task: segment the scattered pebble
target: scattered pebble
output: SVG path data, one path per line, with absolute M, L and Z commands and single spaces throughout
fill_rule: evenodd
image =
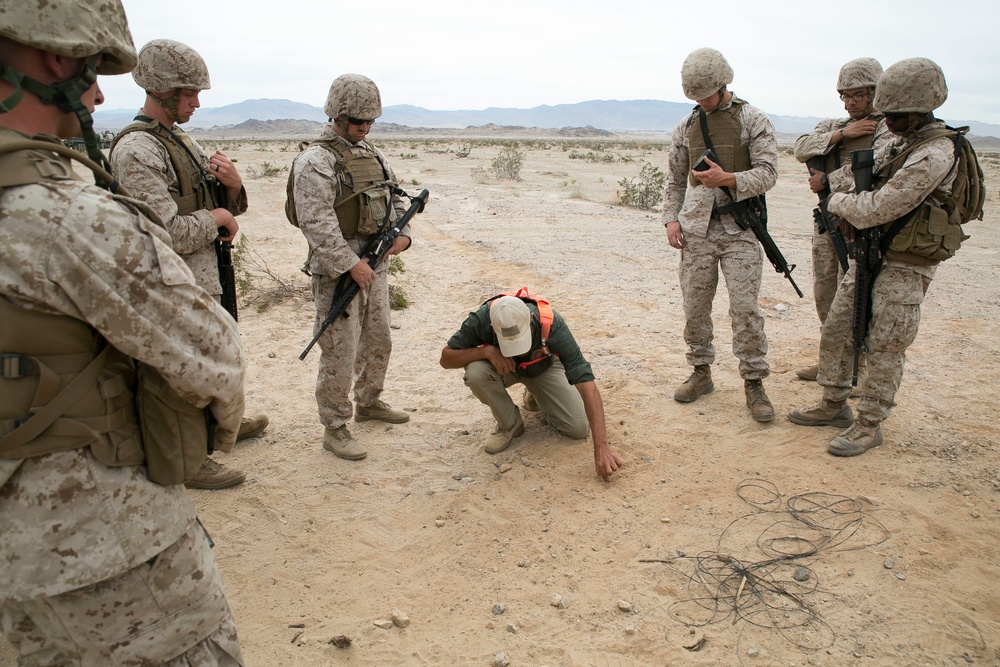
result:
M 902 580 L 900 581 L 906 580 L 906 576 L 904 573 L 900 572 L 896 572 L 895 575 L 897 579 Z
M 506 626 L 506 630 L 510 633 L 512 634 L 516 634 L 518 630 L 516 624 L 512 623 L 508 623 Z
M 500 473 L 505 473 L 511 470 L 513 466 L 509 463 L 505 463 L 501 465 L 499 469 Z
M 373 483 L 372 479 L 370 478 L 366 478 L 363 482 L 363 484 L 368 485 L 372 485 Z
M 980 518 L 980 513 L 975 509 L 970 510 L 970 515 L 974 518 Z
M 458 435 L 463 436 L 469 436 L 470 434 L 470 432 L 466 430 L 460 430 L 458 433 Z
M 685 552 L 683 550 L 679 549 L 677 549 L 676 552 L 678 556 L 682 558 L 686 556 Z
M 498 603 L 493 605 L 492 610 L 493 615 L 502 615 L 506 611 L 506 607 L 503 603 Z
M 384 629 L 389 629 L 393 627 L 393 622 L 388 619 L 378 619 L 374 621 L 374 625 L 379 628 Z
M 748 658 L 749 657 L 757 657 L 759 654 L 759 650 L 757 646 L 750 646 L 747 651 Z
M 392 622 L 396 627 L 403 628 L 408 627 L 410 620 L 407 614 L 398 609 L 394 609 L 392 612 Z
M 892 569 L 894 566 L 894 560 L 890 557 L 886 557 L 884 561 L 883 565 L 885 569 Z
M 351 646 L 351 640 L 349 637 L 342 635 L 337 635 L 330 639 L 328 643 L 333 646 L 337 648 L 347 648 Z
M 554 594 L 550 601 L 550 606 L 556 607 L 560 609 L 566 609 L 569 605 L 569 601 L 565 598 L 558 594 Z
M 276 358 L 276 353 L 272 351 L 267 354 L 268 358 Z
M 670 518 L 666 517 L 663 517 L 660 519 L 661 523 L 670 523 Z
M 617 602 L 618 609 L 622 611 L 627 613 L 632 611 L 633 607 L 631 603 L 625 600 L 621 599 Z
M 809 580 L 810 576 L 810 570 L 804 567 L 796 567 L 793 573 L 793 578 L 797 581 L 801 582 L 805 582 Z
M 442 519 L 436 519 L 435 522 L 436 527 L 440 528 L 444 526 L 446 522 Z
M 522 466 L 529 467 L 531 466 L 531 460 L 525 457 L 521 459 Z
M 494 655 L 491 663 L 492 667 L 507 667 L 510 663 L 509 659 L 503 651 Z

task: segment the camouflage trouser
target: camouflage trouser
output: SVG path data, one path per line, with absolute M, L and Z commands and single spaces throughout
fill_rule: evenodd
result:
M 882 422 L 890 415 L 903 374 L 906 350 L 915 339 L 919 325 L 921 304 L 931 281 L 928 277 L 903 268 L 884 266 L 876 279 L 872 292 L 872 315 L 867 342 L 868 351 L 865 355 L 868 373 L 861 389 L 861 397 L 857 410 L 859 420 L 869 425 Z M 840 285 L 826 321 L 822 328 L 818 382 L 824 387 L 824 399 L 831 401 L 843 401 L 850 395 L 853 366 L 852 322 L 854 295 L 854 267 L 853 263 Z
M 564 366 L 557 358 L 551 367 L 536 378 L 523 378 L 514 373 L 501 376 L 488 361 L 475 361 L 465 367 L 465 383 L 479 400 L 490 408 L 498 426 L 508 431 L 516 425 L 519 411 L 505 388 L 522 382 L 535 398 L 539 408 L 553 427 L 567 437 L 578 439 L 586 438 L 589 431 L 589 424 L 583 402 L 578 390 L 567 382 Z
M 163 665 L 169 667 L 235 666 L 244 664 L 235 624 L 228 606 L 222 580 L 201 525 L 195 523 L 178 541 L 149 561 L 112 579 L 59 595 L 19 602 L 10 601 L 0 606 L 0 628 L 21 656 L 21 665 L 70 666 L 90 667 Z
M 837 291 L 837 287 L 842 277 L 842 270 L 833 243 L 828 233 L 819 233 L 818 228 L 814 223 L 812 242 L 813 291 L 816 310 L 821 324 L 825 321 Z
M 355 404 L 367 407 L 377 402 L 383 390 L 391 350 L 390 319 L 387 273 L 384 269 L 376 272 L 376 278 L 367 290 L 361 290 L 351 302 L 346 311 L 350 317 L 339 317 L 328 327 L 318 343 L 321 351 L 315 394 L 321 423 L 327 428 L 335 429 L 349 421 L 353 415 L 353 406 L 349 397 L 353 380 Z M 329 311 L 337 281 L 321 275 L 313 275 L 312 288 L 317 311 L 314 334 Z
M 739 362 L 740 376 L 745 379 L 763 379 L 769 375 L 769 367 L 766 360 L 767 340 L 764 330 L 764 319 L 757 301 L 761 283 L 763 255 L 758 241 L 750 230 L 734 235 L 727 234 L 720 222 L 711 221 L 706 238 L 685 235 L 685 246 L 682 250 L 679 271 L 685 316 L 684 339 L 688 346 L 686 357 L 689 364 L 693 366 L 714 363 L 715 357 L 712 306 L 717 288 L 720 268 L 728 289 L 733 338 L 732 349 Z

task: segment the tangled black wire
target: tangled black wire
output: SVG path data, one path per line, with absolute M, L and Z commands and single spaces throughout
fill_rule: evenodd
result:
M 663 562 L 686 577 L 689 598 L 672 603 L 668 608 L 670 615 L 685 625 L 699 627 L 731 619 L 734 626 L 740 619 L 753 626 L 776 630 L 788 641 L 803 649 L 820 649 L 833 645 L 833 632 L 808 603 L 806 596 L 819 588 L 818 576 L 808 565 L 825 554 L 874 547 L 889 538 L 888 530 L 868 513 L 858 500 L 822 492 L 813 492 L 789 497 L 784 503 L 776 486 L 767 480 L 749 479 L 737 485 L 737 496 L 757 510 L 731 522 L 719 537 L 715 551 L 668 559 L 645 559 L 640 562 Z M 748 544 L 754 544 L 764 558 L 733 555 L 746 550 Z M 679 561 L 694 561 L 694 573 L 683 572 L 673 564 Z

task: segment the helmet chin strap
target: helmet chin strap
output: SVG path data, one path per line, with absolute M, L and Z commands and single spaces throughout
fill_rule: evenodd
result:
M 91 114 L 82 101 L 82 96 L 95 84 L 97 75 L 96 68 L 101 56 L 97 54 L 88 57 L 80 74 L 65 80 L 46 85 L 8 67 L 3 67 L 3 79 L 15 86 L 15 91 L 0 103 L 0 114 L 9 111 L 21 100 L 24 91 L 34 94 L 42 103 L 57 106 L 62 113 L 73 114 L 78 118 L 88 157 L 110 173 L 111 169 L 110 163 L 98 147 Z M 119 185 L 116 179 L 108 181 L 95 175 L 95 184 L 116 193 Z
M 162 98 L 157 94 L 146 90 L 148 95 L 154 102 L 168 113 L 174 123 L 182 123 L 178 113 L 180 98 L 180 89 L 175 88 L 170 96 L 166 98 Z

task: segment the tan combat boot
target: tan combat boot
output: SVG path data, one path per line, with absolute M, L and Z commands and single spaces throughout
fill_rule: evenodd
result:
M 515 438 L 523 434 L 525 430 L 523 421 L 518 413 L 516 424 L 511 429 L 505 430 L 498 426 L 496 430 L 486 439 L 484 446 L 484 451 L 489 454 L 496 454 L 502 452 L 510 446 Z
M 236 469 L 230 468 L 207 457 L 197 474 L 191 479 L 184 482 L 185 487 L 191 489 L 198 489 L 217 490 L 238 485 L 245 481 L 245 473 Z
M 795 370 L 796 377 L 806 381 L 816 381 L 818 374 L 818 365 L 813 365 L 811 366 L 805 367 Z
M 268 416 L 261 414 L 248 417 L 243 417 L 240 426 L 237 437 L 237 441 L 255 437 L 259 435 L 265 430 L 269 423 Z
M 324 449 L 333 453 L 340 458 L 347 460 L 359 460 L 365 458 L 367 454 L 366 449 L 352 437 L 346 426 L 343 425 L 335 429 L 326 428 L 323 443 Z
M 762 380 L 745 380 L 745 388 L 746 402 L 751 414 L 753 420 L 757 422 L 768 422 L 773 420 L 775 413 L 772 405 L 767 396 L 763 387 Z
M 679 402 L 689 403 L 694 401 L 701 396 L 714 391 L 714 384 L 712 380 L 710 366 L 706 364 L 695 366 L 691 376 L 675 391 L 674 396 L 675 400 Z
M 827 451 L 832 455 L 845 457 L 856 456 L 882 444 L 883 440 L 880 424 L 868 425 L 856 420 L 853 426 L 839 436 L 835 438 L 828 444 Z
M 526 387 L 524 390 L 522 404 L 525 410 L 531 412 L 539 412 L 540 409 L 534 396 Z
M 408 414 L 402 410 L 394 409 L 383 401 L 379 400 L 375 404 L 365 407 L 360 405 L 356 406 L 354 418 L 356 422 L 362 422 L 373 420 L 396 424 L 408 422 L 410 418 Z
M 808 408 L 794 408 L 788 414 L 788 420 L 796 424 L 810 426 L 833 426 L 841 428 L 850 427 L 854 422 L 854 417 L 851 407 L 844 401 L 835 402 L 824 399 L 818 405 Z

